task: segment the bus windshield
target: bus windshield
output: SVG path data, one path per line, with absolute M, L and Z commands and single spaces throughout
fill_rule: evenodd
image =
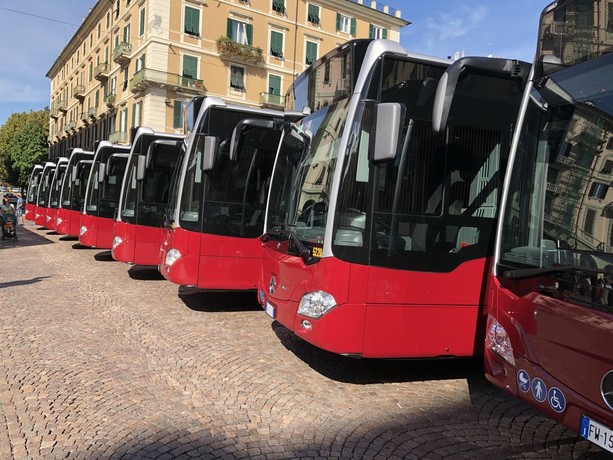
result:
M 191 148 L 184 177 L 179 212 L 179 223 L 182 228 L 193 231 L 219 235 L 249 238 L 260 236 L 262 232 L 268 180 L 279 140 L 279 133 L 270 129 L 253 128 L 244 134 L 242 148 L 236 161 L 230 160 L 229 154 L 231 137 L 234 127 L 245 118 L 269 118 L 271 116 L 213 107 L 209 110 L 200 124 L 200 133 L 216 137 L 218 145 L 214 168 L 210 171 L 203 171 L 201 165 L 201 154 L 197 148 Z
M 37 201 L 38 206 L 48 207 L 47 200 L 49 196 L 49 192 L 51 185 L 52 178 L 55 171 L 55 166 L 51 167 L 46 167 L 41 177 L 41 182 L 39 187 L 38 202 Z
M 67 169 L 67 163 L 63 163 L 57 167 L 56 170 L 52 186 L 50 192 L 50 198 L 49 207 L 54 208 L 58 208 L 60 201 L 60 194 L 62 187 L 63 180 Z
M 613 54 L 606 55 L 551 74 L 544 83 L 533 90 L 521 132 L 515 163 L 521 166 L 514 168 L 509 187 L 509 195 L 503 222 L 500 261 L 503 266 L 514 269 L 577 266 L 589 270 L 613 271 L 613 194 L 609 191 L 613 169 L 613 138 L 611 134 L 613 123 Z
M 26 200 L 28 204 L 36 204 L 38 193 L 38 187 L 39 187 L 42 174 L 42 167 L 37 167 L 33 172 L 28 187 Z

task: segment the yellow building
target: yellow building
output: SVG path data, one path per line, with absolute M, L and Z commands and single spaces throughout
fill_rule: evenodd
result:
M 298 74 L 317 58 L 341 43 L 354 38 L 386 38 L 399 41 L 401 28 L 410 23 L 401 18 L 400 11 L 371 0 L 143 0 L 98 0 L 66 47 L 61 52 L 47 74 L 51 81 L 49 139 L 51 159 L 63 155 L 72 147 L 92 149 L 95 140 L 107 139 L 120 143 L 128 142 L 130 127 L 147 125 L 157 131 L 182 133 L 182 104 L 195 95 L 215 95 L 230 101 L 252 106 L 281 107 L 282 96 Z

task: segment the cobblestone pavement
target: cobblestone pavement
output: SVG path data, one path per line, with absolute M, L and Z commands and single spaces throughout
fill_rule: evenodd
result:
M 478 361 L 383 361 L 346 359 L 311 347 L 268 318 L 255 301 L 255 294 L 208 293 L 172 285 L 154 270 L 112 261 L 109 251 L 80 248 L 77 242 L 31 225 L 20 231 L 20 239 L 0 242 L 0 414 L 0 459 L 39 459 L 302 458 L 428 458 L 606 458 L 602 451 L 489 384 L 485 379 Z

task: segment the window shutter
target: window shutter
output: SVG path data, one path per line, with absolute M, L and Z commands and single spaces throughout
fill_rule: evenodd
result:
M 337 12 L 336 17 L 336 30 L 337 32 L 341 30 L 341 14 Z
M 181 128 L 182 126 L 182 102 L 178 100 L 175 100 L 174 104 L 173 117 L 173 128 Z
M 227 21 L 227 38 L 234 40 L 233 33 L 233 20 L 228 18 Z
M 270 75 L 269 78 L 269 93 L 273 95 L 280 95 L 281 81 L 281 77 L 274 75 Z
M 357 35 L 356 34 L 356 20 L 355 18 L 351 18 L 350 33 L 353 36 Z
M 195 79 L 197 78 L 197 71 L 198 61 L 196 57 L 184 55 L 183 60 L 183 76 Z
M 250 24 L 246 24 L 247 41 L 247 45 L 252 46 L 253 32 L 253 26 Z
M 383 39 L 387 39 L 387 29 L 383 29 Z
M 369 27 L 369 38 L 372 39 L 374 38 L 374 28 L 372 24 L 370 24 Z

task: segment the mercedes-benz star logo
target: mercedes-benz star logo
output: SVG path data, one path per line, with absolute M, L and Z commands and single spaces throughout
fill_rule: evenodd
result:
M 601 393 L 604 400 L 607 405 L 610 409 L 613 409 L 613 370 L 611 370 L 603 377 L 601 385 Z
M 272 276 L 270 280 L 269 289 L 270 296 L 271 295 L 273 295 L 275 290 L 276 280 L 274 276 Z

